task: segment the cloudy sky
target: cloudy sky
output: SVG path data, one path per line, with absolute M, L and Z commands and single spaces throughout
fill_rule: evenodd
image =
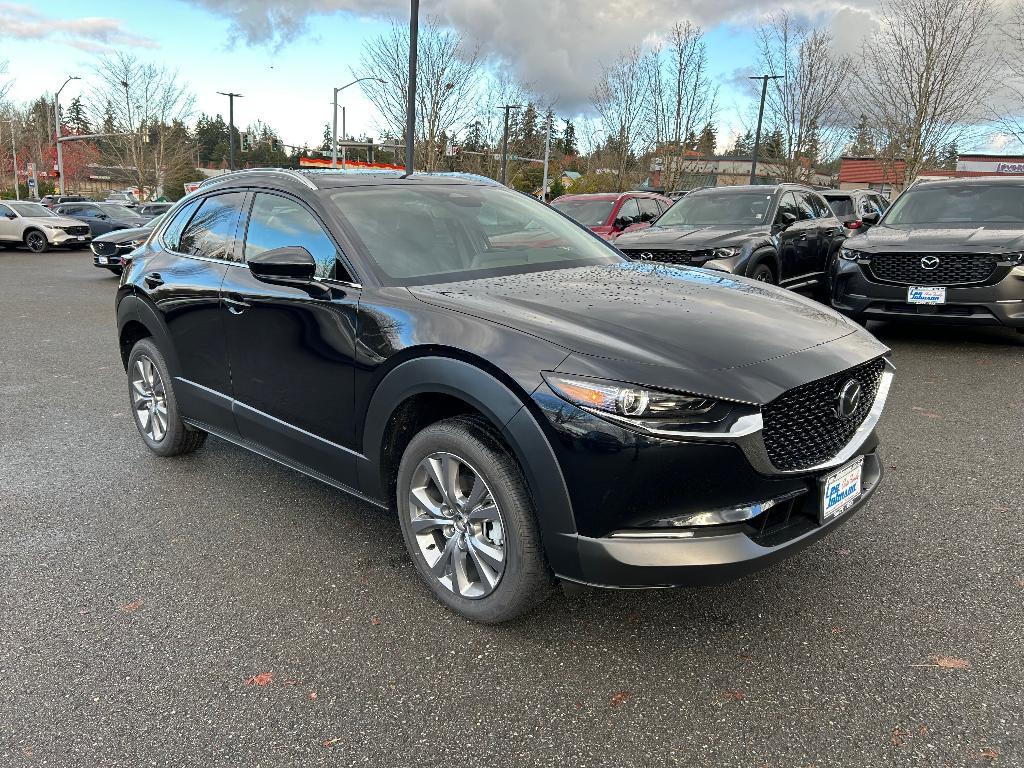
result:
M 111 0 L 84 4 L 76 0 L 0 1 L 0 59 L 7 59 L 13 98 L 23 101 L 58 87 L 69 73 L 89 78 L 98 55 L 121 49 L 178 69 L 195 91 L 198 111 L 226 113 L 226 99 L 215 92 L 233 90 L 245 96 L 236 103 L 236 122 L 243 126 L 259 118 L 278 130 L 286 144 L 319 143 L 324 123 L 331 119 L 331 87 L 349 82 L 362 41 L 385 30 L 391 15 L 407 21 L 408 0 Z M 676 20 L 692 20 L 706 29 L 713 75 L 720 87 L 719 137 L 722 149 L 749 120 L 751 101 L 744 79 L 754 62 L 753 27 L 768 14 L 784 8 L 831 29 L 841 49 L 853 52 L 871 26 L 877 0 L 776 0 L 772 2 L 741 0 L 421 0 L 421 16 L 434 15 L 478 44 L 493 72 L 510 71 L 554 101 L 561 117 L 586 116 L 589 95 L 601 66 L 632 45 L 656 45 Z M 380 118 L 355 87 L 344 92 L 349 134 L 374 133 Z M 86 83 L 72 83 L 65 89 L 62 102 L 87 89 Z

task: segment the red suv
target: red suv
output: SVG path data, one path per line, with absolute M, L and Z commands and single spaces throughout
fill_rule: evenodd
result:
M 561 196 L 552 202 L 553 207 L 608 240 L 613 240 L 628 227 L 637 228 L 649 226 L 651 221 L 661 215 L 674 201 L 662 195 L 652 193 L 631 191 L 622 193 L 598 193 Z

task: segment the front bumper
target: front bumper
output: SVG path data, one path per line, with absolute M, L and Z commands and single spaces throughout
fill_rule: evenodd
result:
M 87 245 L 91 242 L 92 238 L 90 234 L 78 235 L 74 235 L 62 230 L 47 230 L 46 235 L 51 245 L 57 246 L 78 245 Z
M 1003 278 L 991 284 L 947 287 L 945 305 L 916 305 L 907 303 L 908 286 L 879 282 L 870 278 L 865 269 L 857 262 L 838 259 L 832 266 L 830 275 L 831 301 L 834 308 L 847 315 L 865 320 L 885 320 L 970 325 L 998 325 L 1024 329 L 1024 267 L 1014 267 L 1008 270 Z

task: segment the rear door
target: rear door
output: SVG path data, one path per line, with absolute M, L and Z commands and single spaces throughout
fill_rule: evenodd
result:
M 813 243 L 816 249 L 816 228 L 809 207 L 802 208 L 795 192 L 787 191 L 781 196 L 776 216 L 776 223 L 783 213 L 790 213 L 797 221 L 778 233 L 781 266 L 780 283 L 784 284 L 798 280 L 804 273 L 807 265 L 811 260 L 807 253 Z
M 247 202 L 248 220 L 239 260 L 227 270 L 222 288 L 228 337 L 236 421 L 242 437 L 347 487 L 357 487 L 353 407 L 354 359 L 360 291 L 339 259 L 341 250 L 315 212 L 298 199 L 279 192 L 255 191 Z M 302 246 L 318 261 L 316 280 L 309 283 L 255 277 L 244 260 L 264 251 L 288 246 Z
M 821 227 L 823 223 L 821 213 L 816 207 L 811 194 L 803 191 L 794 191 L 800 220 L 794 225 L 795 258 L 792 279 L 799 283 L 822 271 L 823 251 L 827 248 Z M 830 208 L 828 216 L 832 217 Z
M 818 232 L 819 246 L 816 263 L 814 270 L 823 274 L 827 269 L 833 255 L 838 251 L 844 238 L 844 227 L 823 197 L 815 192 L 807 192 L 806 195 L 815 213 Z

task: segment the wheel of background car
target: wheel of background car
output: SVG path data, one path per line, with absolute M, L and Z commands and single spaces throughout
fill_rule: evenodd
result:
M 554 582 L 544 557 L 531 498 L 518 466 L 497 436 L 481 418 L 459 417 L 432 424 L 414 436 L 402 456 L 397 479 L 397 505 L 405 544 L 422 578 L 436 597 L 450 609 L 471 620 L 487 623 L 503 622 L 529 611 L 549 596 Z
M 750 274 L 751 278 L 757 281 L 775 284 L 776 281 L 774 273 L 770 265 L 764 262 L 759 262 L 752 270 Z
M 207 433 L 188 426 L 181 421 L 168 370 L 163 356 L 151 339 L 145 338 L 136 343 L 131 352 L 128 363 L 129 401 L 136 425 L 142 438 L 151 451 L 161 456 L 175 456 L 196 451 L 205 441 Z
M 24 236 L 24 243 L 29 250 L 34 253 L 44 253 L 48 248 L 49 244 L 46 237 L 41 231 L 32 229 L 26 232 Z

